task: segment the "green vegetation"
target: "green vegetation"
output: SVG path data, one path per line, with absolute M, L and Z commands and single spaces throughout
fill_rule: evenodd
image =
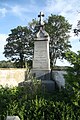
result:
M 66 54 L 66 58 L 73 66 L 74 67 L 69 67 L 67 70 L 68 73 L 65 77 L 67 81 L 68 85 L 67 83 L 67 89 L 71 100 L 74 105 L 80 106 L 80 51 L 76 52 L 78 53 L 71 52 L 67 52 Z
M 47 93 L 42 93 L 36 92 L 36 95 L 35 92 L 33 90 L 29 91 L 27 87 L 23 87 L 9 88 L 5 88 L 1 87 L 0 90 L 0 119 L 3 120 L 5 119 L 7 115 L 18 115 L 21 119 L 22 120 L 79 120 L 80 118 L 80 106 L 73 104 L 67 91 L 65 89 L 63 92 L 63 90 L 59 92 L 60 91 L 55 91 L 51 94 Z M 29 93 L 30 91 L 30 95 Z M 75 100 L 76 102 L 76 99 Z
M 1 62 L 0 60 L 0 68 L 15 68 L 16 66 L 13 62 L 9 61 L 2 60 Z

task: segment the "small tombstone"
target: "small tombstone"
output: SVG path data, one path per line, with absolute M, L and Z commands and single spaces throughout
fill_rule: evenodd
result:
M 17 116 L 7 116 L 6 120 L 19 120 L 21 119 Z

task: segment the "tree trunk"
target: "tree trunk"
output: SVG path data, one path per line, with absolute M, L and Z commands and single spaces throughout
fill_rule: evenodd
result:
M 22 53 L 20 53 L 20 62 L 19 60 L 20 64 L 20 68 L 24 68 L 24 59 L 23 61 L 24 57 Z

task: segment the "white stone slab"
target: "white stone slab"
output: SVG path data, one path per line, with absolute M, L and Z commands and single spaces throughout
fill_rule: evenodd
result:
M 7 116 L 6 120 L 19 120 L 21 119 L 17 116 Z

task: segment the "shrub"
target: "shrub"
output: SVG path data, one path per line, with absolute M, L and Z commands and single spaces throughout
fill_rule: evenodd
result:
M 37 93 L 35 94 L 30 96 L 30 94 L 28 95 L 26 87 L 25 86 L 23 87 L 18 87 L 10 88 L 6 87 L 6 88 L 1 87 L 0 90 L 0 119 L 3 120 L 5 119 L 7 115 L 18 115 L 21 119 L 22 120 L 75 120 L 80 119 L 80 107 L 72 104 L 71 105 L 70 100 L 67 93 L 66 94 L 66 90 L 58 92 L 58 93 L 54 91 L 54 93 L 53 94 L 49 94 L 49 93 L 44 95 L 40 93 L 41 94 Z

